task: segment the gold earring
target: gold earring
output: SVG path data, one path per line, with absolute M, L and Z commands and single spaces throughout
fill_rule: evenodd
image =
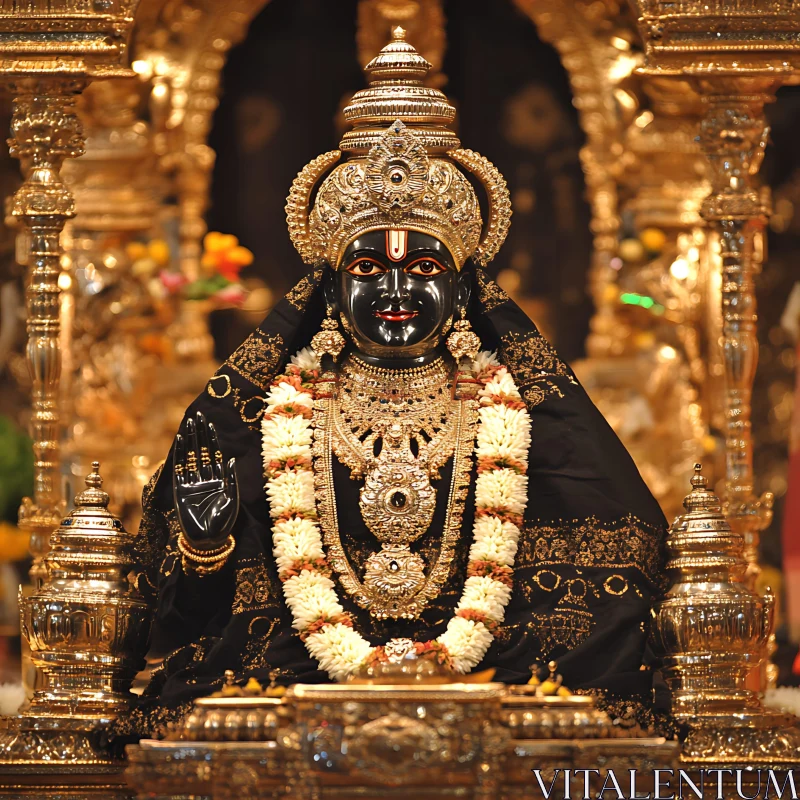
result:
M 481 350 L 481 342 L 477 334 L 472 331 L 470 322 L 466 318 L 466 309 L 462 308 L 460 312 L 461 319 L 454 323 L 454 331 L 447 337 L 446 346 L 456 360 L 459 361 L 464 357 L 468 357 L 473 360 Z
M 330 354 L 336 362 L 346 343 L 344 338 L 338 328 L 338 324 L 336 320 L 333 316 L 333 309 L 328 304 L 326 317 L 322 323 L 321 330 L 312 337 L 311 343 L 311 347 L 319 358 L 326 354 Z

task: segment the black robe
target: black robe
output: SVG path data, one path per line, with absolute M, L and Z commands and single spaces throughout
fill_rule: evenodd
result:
M 468 316 L 485 349 L 494 350 L 512 374 L 530 413 L 529 497 L 516 560 L 513 592 L 504 622 L 479 669 L 496 667 L 496 680 L 511 683 L 528 681 L 531 664 L 556 658 L 566 685 L 576 689 L 600 689 L 622 697 L 650 697 L 653 673 L 642 669 L 650 608 L 662 588 L 666 524 L 661 511 L 625 449 L 571 372 L 529 319 L 481 269 L 474 269 L 476 286 Z M 272 553 L 270 520 L 262 465 L 260 424 L 270 383 L 294 353 L 308 344 L 324 318 L 320 268 L 303 279 L 222 366 L 187 411 L 187 416 L 201 410 L 216 427 L 225 459 L 236 457 L 241 505 L 235 528 L 236 549 L 222 570 L 206 578 L 184 573 L 176 545 L 178 526 L 173 503 L 171 454 L 143 492 L 144 517 L 135 546 L 135 583 L 155 608 L 150 654 L 163 657 L 135 713 L 117 727 L 120 733 L 143 735 L 184 708 L 190 699 L 218 690 L 225 670 L 264 681 L 275 671 L 281 683 L 329 681 L 293 630 Z M 474 510 L 474 473 L 458 553 L 443 592 L 416 621 L 377 622 L 339 590 L 342 605 L 355 617 L 357 630 L 374 644 L 400 635 L 422 640 L 436 638 L 445 628 L 463 588 Z M 340 529 L 356 568 L 379 546 L 361 520 L 358 502 L 359 483 L 350 479 L 348 469 L 337 464 L 334 471 Z M 451 463 L 441 470 L 435 520 L 417 547 L 434 553 L 443 523 Z

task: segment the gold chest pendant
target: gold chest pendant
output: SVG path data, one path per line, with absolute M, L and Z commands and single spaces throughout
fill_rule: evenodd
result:
M 450 394 L 447 374 L 440 366 L 414 371 L 399 398 L 394 388 L 403 380 L 393 371 L 390 391 L 381 392 L 375 374 L 360 366 L 340 376 L 338 393 L 332 389 L 326 398 L 315 402 L 315 477 L 317 506 L 328 558 L 343 587 L 361 607 L 378 619 L 415 619 L 439 593 L 449 574 L 461 528 L 463 508 L 471 473 L 477 406 L 473 400 L 454 400 Z M 363 522 L 382 547 L 366 559 L 362 577 L 358 576 L 343 547 L 339 531 L 332 471 L 333 453 L 351 470 L 351 477 L 365 480 L 358 499 Z M 431 481 L 452 455 L 453 465 L 446 512 L 438 554 L 430 568 L 410 546 L 429 530 L 436 510 L 437 492 Z
M 360 495 L 360 506 L 362 517 L 367 527 L 382 545 L 381 550 L 371 555 L 366 562 L 364 573 L 364 588 L 375 598 L 371 605 L 377 617 L 414 618 L 420 611 L 412 598 L 418 594 L 425 583 L 425 561 L 411 550 L 409 546 L 427 531 L 433 519 L 436 506 L 436 490 L 431 484 L 427 470 L 412 453 L 408 434 L 400 423 L 389 426 L 383 437 L 383 447 L 375 465 L 368 469 Z

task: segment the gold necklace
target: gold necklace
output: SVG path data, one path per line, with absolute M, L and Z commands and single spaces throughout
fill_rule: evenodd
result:
M 470 474 L 478 405 L 472 400 L 456 400 L 450 395 L 448 366 L 440 359 L 427 366 L 410 370 L 381 370 L 352 357 L 343 366 L 336 391 L 315 402 L 315 474 L 320 523 L 331 563 L 345 588 L 361 606 L 378 618 L 417 618 L 429 600 L 437 596 L 448 575 L 460 529 Z M 381 544 L 381 550 L 367 558 L 362 581 L 357 577 L 341 543 L 333 485 L 332 452 L 351 469 L 353 478 L 365 477 L 359 504 L 365 524 Z M 436 507 L 436 491 L 429 482 L 452 454 L 454 459 L 446 519 L 438 558 L 427 577 L 424 560 L 409 547 L 428 530 Z

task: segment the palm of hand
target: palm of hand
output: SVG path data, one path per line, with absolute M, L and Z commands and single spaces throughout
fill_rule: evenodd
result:
M 207 423 L 203 414 L 198 412 L 195 419 L 186 419 L 182 433 L 177 434 L 175 445 L 173 487 L 175 504 L 181 528 L 188 541 L 202 549 L 214 548 L 223 542 L 233 528 L 239 510 L 239 497 L 234 458 L 225 465 L 213 424 Z

